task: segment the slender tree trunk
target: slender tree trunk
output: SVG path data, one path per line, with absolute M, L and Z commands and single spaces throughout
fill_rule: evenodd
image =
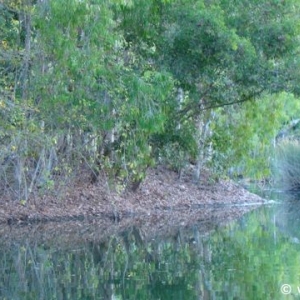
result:
M 29 78 L 30 67 L 31 51 L 31 17 L 30 13 L 25 12 L 21 12 L 23 13 L 20 13 L 20 19 L 23 24 L 24 28 L 25 36 L 25 49 L 23 61 L 23 69 L 21 74 L 22 84 L 22 99 L 28 99 Z
M 196 167 L 194 178 L 195 182 L 198 183 L 201 175 L 201 171 L 209 158 L 210 155 L 212 150 L 212 145 L 208 141 L 209 136 L 210 138 L 212 131 L 211 133 L 210 125 L 213 118 L 213 114 L 212 111 L 207 111 L 203 114 L 202 118 L 198 117 L 197 123 L 198 133 L 199 134 L 198 139 L 198 151 Z
M 183 102 L 184 100 L 184 92 L 182 88 L 178 88 L 177 95 L 178 108 L 176 109 L 179 111 L 181 111 Z M 177 130 L 180 130 L 181 128 L 181 124 L 179 120 L 178 123 L 176 127 Z

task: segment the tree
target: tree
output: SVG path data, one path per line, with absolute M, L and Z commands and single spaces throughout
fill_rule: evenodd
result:
M 299 86 L 295 83 L 299 75 L 298 61 L 294 58 L 299 49 L 299 23 L 298 18 L 299 4 L 294 1 L 217 1 L 177 1 L 173 2 L 159 1 L 148 1 L 142 17 L 140 12 L 145 3 L 137 0 L 133 5 L 124 7 L 122 17 L 122 27 L 129 42 L 136 45 L 137 50 L 142 54 L 146 44 L 148 48 L 155 47 L 156 56 L 145 56 L 154 61 L 156 68 L 165 69 L 171 72 L 176 81 L 178 87 L 184 90 L 186 97 L 177 115 L 181 123 L 190 122 L 194 123 L 194 136 L 198 141 L 198 164 L 200 168 L 206 152 L 204 148 L 211 146 L 211 134 L 207 134 L 207 128 L 215 124 L 214 120 L 221 118 L 230 119 L 231 113 L 242 119 L 244 108 L 237 104 L 250 101 L 245 110 L 254 115 L 258 114 L 263 105 L 256 105 L 254 99 L 263 99 L 265 94 L 277 94 L 282 91 L 292 91 L 296 93 Z M 241 138 L 240 143 L 231 144 L 231 148 L 245 153 L 244 140 L 251 140 L 255 133 L 255 123 L 247 122 L 247 130 L 239 129 Z M 224 147 L 214 139 L 214 150 L 221 158 Z M 220 111 L 215 109 L 223 106 L 231 106 Z
M 144 177 L 148 167 L 157 161 L 171 163 L 178 171 L 190 160 L 197 163 L 197 179 L 203 166 L 213 157 L 218 157 L 217 163 L 224 169 L 229 158 L 246 152 L 245 146 L 253 147 L 254 136 L 258 137 L 255 116 L 261 111 L 267 111 L 267 106 L 253 101 L 286 91 L 298 95 L 299 63 L 296 54 L 299 49 L 299 5 L 295 0 L 278 1 L 174 0 L 145 0 L 127 1 L 123 0 L 89 1 L 33 1 L 3 1 L 0 8 L 2 26 L 0 52 L 3 59 L 1 63 L 1 96 L 0 103 L 3 117 L 0 122 L 2 132 L 0 136 L 2 144 L 0 154 L 4 166 L 1 170 L 1 177 L 6 186 L 14 186 L 6 191 L 18 190 L 17 196 L 19 200 L 28 199 L 33 190 L 39 189 L 43 191 L 53 188 L 57 182 L 76 175 L 77 171 L 87 168 L 96 176 L 100 171 L 106 172 L 113 181 L 121 183 L 122 187 L 136 188 Z M 234 146 L 223 141 L 231 141 L 232 133 L 238 137 Z M 248 127 L 242 124 L 243 117 L 249 117 Z M 242 122 L 236 127 L 231 120 Z M 242 143 L 245 139 L 253 142 Z

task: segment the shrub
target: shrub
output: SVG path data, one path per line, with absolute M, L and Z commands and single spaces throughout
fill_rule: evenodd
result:
M 300 191 L 300 142 L 297 140 L 283 140 L 276 146 L 274 166 L 273 172 L 276 185 L 281 188 L 285 190 L 296 191 Z

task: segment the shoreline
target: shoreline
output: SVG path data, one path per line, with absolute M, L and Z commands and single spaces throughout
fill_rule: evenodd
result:
M 266 200 L 248 191 L 230 180 L 211 181 L 208 170 L 203 173 L 198 184 L 192 182 L 192 170 L 185 172 L 183 176 L 179 181 L 177 173 L 161 166 L 149 170 L 145 180 L 136 192 L 126 192 L 118 193 L 110 190 L 104 178 L 99 178 L 97 182 L 93 184 L 81 183 L 83 178 L 72 186 L 66 189 L 64 193 L 58 197 L 49 195 L 41 197 L 34 197 L 30 199 L 23 205 L 19 202 L 11 200 L 3 201 L 0 207 L 0 223 L 9 225 L 67 221 L 88 220 L 95 218 L 103 218 L 109 221 L 118 223 L 125 218 L 139 218 L 143 216 L 150 219 L 156 216 L 170 215 L 174 222 L 185 223 L 194 220 L 210 218 L 213 211 L 219 208 L 225 210 L 230 209 L 233 216 L 255 208 L 266 203 Z

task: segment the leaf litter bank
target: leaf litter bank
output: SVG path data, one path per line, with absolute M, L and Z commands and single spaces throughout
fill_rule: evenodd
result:
M 220 180 L 216 182 L 211 182 L 209 172 L 204 172 L 198 184 L 193 183 L 191 170 L 186 172 L 179 181 L 177 173 L 162 167 L 148 170 L 147 178 L 136 192 L 128 192 L 118 193 L 110 190 L 104 178 L 99 178 L 98 182 L 93 184 L 80 180 L 58 197 L 52 196 L 34 197 L 25 204 L 5 198 L 0 207 L 0 223 L 11 225 L 15 224 L 52 223 L 59 223 L 63 221 L 87 221 L 91 223 L 99 221 L 120 226 L 124 224 L 130 224 L 148 223 L 151 228 L 158 228 L 177 226 L 186 226 L 198 222 L 206 222 L 221 223 L 238 218 L 245 213 L 256 208 L 260 205 L 266 203 L 266 200 L 246 190 L 232 181 L 226 180 Z

